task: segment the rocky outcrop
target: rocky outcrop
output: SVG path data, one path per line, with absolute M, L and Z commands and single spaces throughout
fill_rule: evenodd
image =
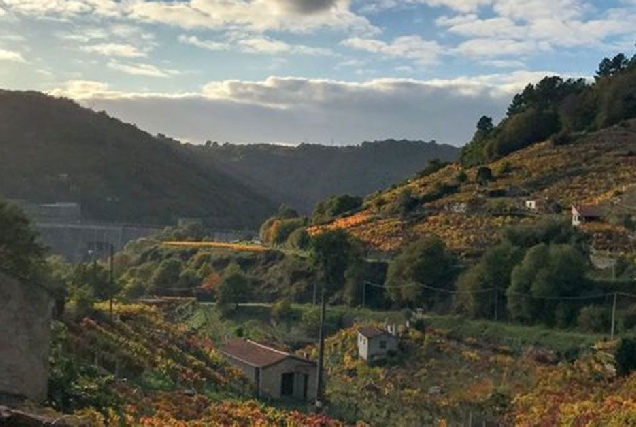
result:
M 17 400 L 27 399 L 37 402 L 44 400 L 47 394 L 48 368 L 52 298 L 46 290 L 40 287 L 23 283 L 4 274 L 0 273 L 0 326 L 2 330 L 0 334 L 0 404 L 13 404 Z

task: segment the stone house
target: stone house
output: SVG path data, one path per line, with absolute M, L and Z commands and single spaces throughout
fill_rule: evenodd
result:
M 310 401 L 315 400 L 316 396 L 317 366 L 315 362 L 308 359 L 263 345 L 247 339 L 238 338 L 230 340 L 221 348 L 221 352 L 229 363 L 241 370 L 244 374 L 255 386 L 257 397 L 266 397 L 278 399 L 293 398 L 291 399 Z
M 40 402 L 46 399 L 49 370 L 50 327 L 52 314 L 53 299 L 48 291 L 35 285 L 23 283 L 0 272 L 0 323 L 4 330 L 0 339 L 0 405 L 13 405 L 26 399 L 36 402 Z
M 358 330 L 358 356 L 370 364 L 387 359 L 388 353 L 397 351 L 398 343 L 397 331 L 395 327 L 389 325 L 386 330 L 375 327 L 363 327 Z
M 585 222 L 593 222 L 600 221 L 603 215 L 602 210 L 599 206 L 593 205 L 573 205 L 571 210 L 572 216 L 572 225 L 577 226 Z

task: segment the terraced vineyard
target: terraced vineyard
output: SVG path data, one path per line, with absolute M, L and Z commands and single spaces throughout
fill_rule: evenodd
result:
M 143 305 L 116 305 L 114 313 L 118 320 L 110 322 L 106 310 L 98 312 L 97 320 L 86 318 L 78 323 L 71 321 L 56 325 L 50 404 L 59 411 L 67 413 L 65 419 L 72 425 L 113 425 L 178 426 L 200 425 L 213 426 L 242 425 L 341 425 L 328 417 L 274 408 L 251 399 L 251 388 L 240 372 L 223 360 L 209 338 L 192 332 L 184 325 L 170 322 L 157 308 Z
M 345 228 L 375 250 L 393 251 L 422 235 L 433 233 L 443 238 L 451 249 L 461 252 L 480 250 L 495 241 L 499 228 L 509 225 L 534 223 L 546 217 L 569 219 L 571 204 L 600 204 L 608 215 L 636 213 L 636 207 L 624 202 L 636 181 L 636 119 L 598 132 L 582 136 L 568 145 L 556 146 L 550 142 L 544 142 L 514 153 L 488 165 L 495 178 L 484 186 L 476 183 L 477 168 L 462 170 L 458 164 L 452 164 L 430 175 L 410 180 L 397 187 L 375 195 L 366 201 L 364 210 L 348 217 L 340 218 L 329 224 L 310 228 L 311 235 L 324 229 Z M 621 224 L 606 224 L 602 226 L 594 225 L 589 230 L 595 241 L 596 249 L 626 252 L 636 249 L 634 238 Z M 551 203 L 552 213 L 535 213 L 524 209 L 523 202 L 530 199 Z M 401 211 L 400 204 L 405 193 L 419 202 L 406 213 Z

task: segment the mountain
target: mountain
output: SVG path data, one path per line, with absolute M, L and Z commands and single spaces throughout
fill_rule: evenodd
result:
M 165 138 L 156 138 L 132 125 L 82 107 L 70 100 L 51 97 L 37 92 L 0 91 L 0 158 L 5 159 L 0 169 L 0 196 L 10 199 L 23 199 L 35 202 L 80 202 L 84 219 L 160 225 L 173 224 L 180 217 L 200 217 L 209 225 L 217 227 L 254 227 L 272 212 L 276 203 L 215 167 L 209 165 L 203 167 L 186 155 L 178 142 Z
M 366 202 L 363 210 L 352 215 L 337 219 L 328 225 L 310 228 L 310 234 L 325 228 L 344 228 L 376 250 L 395 251 L 421 236 L 432 233 L 440 236 L 452 250 L 467 254 L 481 252 L 496 240 L 502 227 L 518 224 L 535 224 L 547 219 L 571 220 L 570 206 L 580 204 L 594 205 L 601 213 L 603 221 L 584 224 L 581 228 L 591 233 L 594 248 L 616 252 L 629 252 L 635 249 L 634 219 L 636 210 L 636 120 L 632 119 L 599 131 L 579 135 L 566 144 L 549 141 L 537 143 L 485 165 L 463 168 L 456 162 L 428 175 L 413 179 L 378 194 Z M 526 208 L 525 201 L 537 200 L 541 208 L 537 211 Z
M 306 213 L 311 211 L 316 203 L 332 195 L 347 194 L 355 196 L 364 196 L 399 182 L 423 169 L 429 160 L 438 159 L 445 161 L 456 160 L 459 155 L 459 148 L 432 142 L 398 140 L 365 142 L 360 145 L 339 147 L 305 144 L 296 147 L 262 144 L 255 145 L 209 144 L 202 146 L 187 145 L 194 157 L 213 169 L 220 169 L 236 177 L 271 198 Z

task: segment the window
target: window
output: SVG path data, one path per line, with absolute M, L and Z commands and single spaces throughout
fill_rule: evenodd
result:
M 387 342 L 385 340 L 381 340 L 379 344 L 379 348 L 382 349 L 386 349 L 387 347 Z

